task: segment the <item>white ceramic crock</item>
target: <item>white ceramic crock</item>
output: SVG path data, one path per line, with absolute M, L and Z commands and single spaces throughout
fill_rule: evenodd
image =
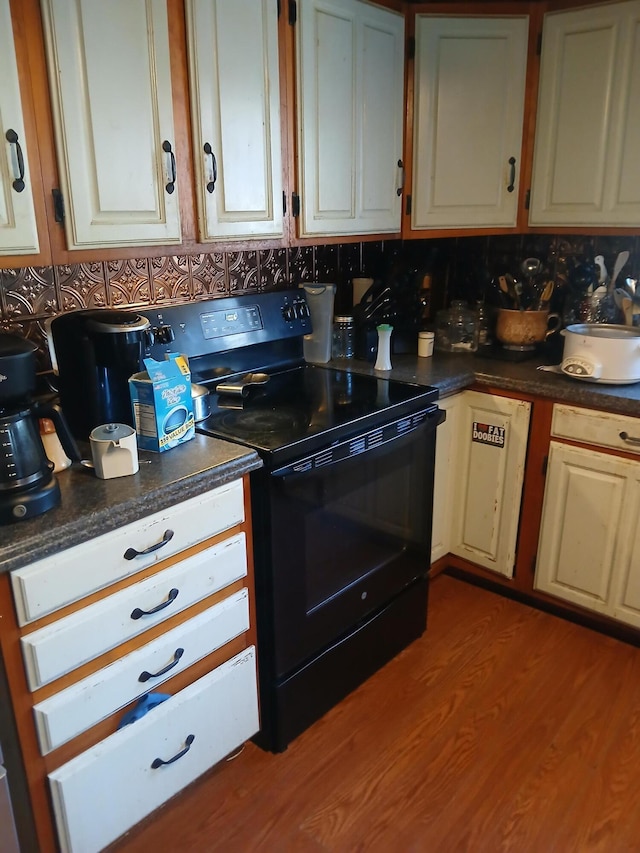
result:
M 640 381 L 640 328 L 610 324 L 574 324 L 567 327 L 560 332 L 564 337 L 564 349 L 561 369 L 567 376 L 585 381 L 598 382 L 609 384 L 631 384 Z

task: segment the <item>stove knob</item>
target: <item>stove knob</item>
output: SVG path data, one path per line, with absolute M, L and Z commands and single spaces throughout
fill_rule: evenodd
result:
M 307 319 L 310 315 L 308 306 L 306 302 L 301 302 L 298 306 L 298 317 L 302 319 Z
M 290 322 L 294 320 L 296 316 L 294 306 L 292 305 L 285 305 L 282 310 L 282 314 L 285 321 Z

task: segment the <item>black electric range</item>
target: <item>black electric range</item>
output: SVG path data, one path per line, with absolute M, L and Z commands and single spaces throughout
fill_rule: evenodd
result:
M 402 420 L 420 410 L 433 408 L 438 396 L 437 389 L 388 379 L 385 374 L 376 376 L 304 363 L 302 337 L 312 331 L 303 291 L 296 290 L 196 302 L 145 313 L 155 330 L 156 340 L 150 354 L 158 360 L 166 353 L 178 351 L 189 356 L 193 381 L 210 387 L 210 417 L 196 425 L 199 432 L 243 444 L 257 450 L 270 466 L 279 465 L 295 457 L 312 453 L 355 432 L 365 432 L 384 422 Z M 243 377 L 259 374 L 257 382 L 243 384 Z
M 261 728 L 254 741 L 267 750 L 280 751 L 340 700 L 424 632 L 426 628 L 436 427 L 445 418 L 437 405 L 437 389 L 388 380 L 385 375 L 359 374 L 303 361 L 303 337 L 312 331 L 304 291 L 287 291 L 188 304 L 146 312 L 157 338 L 151 353 L 158 360 L 171 350 L 188 355 L 194 381 L 210 387 L 211 415 L 196 426 L 200 432 L 255 448 L 265 464 L 250 477 L 258 648 Z

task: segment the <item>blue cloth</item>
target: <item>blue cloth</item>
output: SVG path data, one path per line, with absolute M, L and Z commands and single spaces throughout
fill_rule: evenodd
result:
M 144 716 L 146 713 L 159 704 L 170 698 L 170 694 L 148 693 L 138 699 L 134 707 L 124 714 L 117 728 L 120 729 Z

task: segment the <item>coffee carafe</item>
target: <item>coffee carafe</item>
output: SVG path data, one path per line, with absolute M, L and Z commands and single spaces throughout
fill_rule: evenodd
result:
M 36 346 L 25 339 L 12 335 L 0 334 L 0 525 L 38 515 L 58 505 L 61 499 L 59 485 L 53 474 L 53 464 L 47 457 L 39 432 L 39 418 L 46 417 L 53 421 L 66 453 L 71 459 L 79 460 L 79 453 L 62 415 L 60 408 L 52 403 L 32 401 L 36 380 L 35 357 Z

